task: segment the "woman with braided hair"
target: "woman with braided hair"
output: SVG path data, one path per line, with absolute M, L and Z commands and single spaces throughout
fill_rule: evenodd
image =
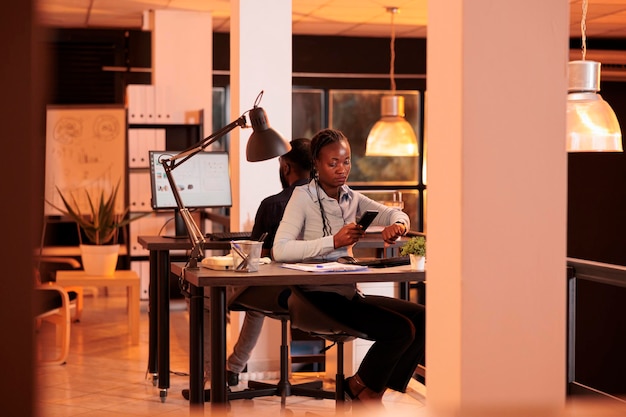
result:
M 342 132 L 332 129 L 325 129 L 318 132 L 311 140 L 311 151 L 313 162 L 312 180 L 308 184 L 296 187 L 287 205 L 276 235 L 272 251 L 274 259 L 281 262 L 322 261 L 336 261 L 339 257 L 352 255 L 352 246 L 364 236 L 364 232 L 355 220 L 368 210 L 375 210 L 379 212 L 372 225 L 384 226 L 381 236 L 385 242 L 392 243 L 409 229 L 409 217 L 399 209 L 385 206 L 346 186 L 351 167 L 351 150 L 349 142 Z M 404 393 L 418 363 L 424 358 L 425 332 L 425 307 L 415 303 L 384 296 L 364 295 L 352 284 L 308 285 L 301 287 L 308 299 L 324 312 L 338 321 L 368 336 L 374 343 L 365 356 L 356 374 L 346 379 L 346 394 L 353 399 L 370 403 L 380 403 L 387 387 Z

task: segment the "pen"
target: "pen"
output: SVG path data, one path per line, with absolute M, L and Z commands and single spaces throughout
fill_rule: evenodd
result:
M 237 264 L 236 270 L 238 270 L 243 269 L 246 265 L 248 260 L 248 256 L 246 255 L 245 254 L 241 248 L 236 242 L 232 241 L 231 240 L 232 248 L 237 254 L 239 256 L 242 258 L 242 262 L 238 265 Z

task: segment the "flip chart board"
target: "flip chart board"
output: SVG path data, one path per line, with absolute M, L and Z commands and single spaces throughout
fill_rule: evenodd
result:
M 59 207 L 64 207 L 56 187 L 66 196 L 73 195 L 81 211 L 90 212 L 85 190 L 97 202 L 102 191 L 107 195 L 120 182 L 116 205 L 118 212 L 122 212 L 125 206 L 125 179 L 126 131 L 126 111 L 124 106 L 110 106 L 48 106 L 46 116 L 46 158 L 45 199 Z M 49 204 L 45 204 L 45 215 L 56 215 L 61 214 Z

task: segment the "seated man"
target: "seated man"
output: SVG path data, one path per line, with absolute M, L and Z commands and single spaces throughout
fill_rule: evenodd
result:
M 310 139 L 300 138 L 290 141 L 292 149 L 279 158 L 279 175 L 283 190 L 279 193 L 268 197 L 263 200 L 258 208 L 250 240 L 258 240 L 266 232 L 261 256 L 269 256 L 274 240 L 275 234 L 290 196 L 296 186 L 308 183 L 311 167 Z M 235 345 L 232 353 L 227 359 L 227 380 L 229 386 L 239 385 L 239 375 L 245 367 L 252 351 L 258 340 L 263 324 L 264 316 L 261 312 L 247 311 L 238 340 Z M 209 300 L 207 296 L 204 301 L 204 318 L 205 334 L 204 357 L 205 381 L 210 374 L 210 341 L 208 337 L 210 333 Z M 233 288 L 232 294 L 228 296 L 231 303 L 246 287 Z M 184 398 L 189 399 L 189 390 L 185 388 L 182 392 Z
M 279 158 L 280 167 L 279 174 L 283 189 L 280 193 L 268 197 L 261 202 L 255 217 L 255 221 L 251 235 L 251 240 L 258 240 L 264 233 L 268 233 L 263 243 L 262 256 L 270 256 L 270 252 L 273 245 L 276 232 L 288 201 L 295 187 L 308 183 L 311 167 L 310 139 L 300 138 L 290 141 L 292 149 Z M 263 325 L 264 317 L 263 313 L 252 311 L 246 311 L 244 321 L 239 336 L 232 353 L 227 359 L 227 375 L 228 385 L 233 386 L 238 384 L 239 376 L 248 362 L 251 352 L 258 340 Z M 230 298 L 230 302 L 246 288 L 238 288 Z

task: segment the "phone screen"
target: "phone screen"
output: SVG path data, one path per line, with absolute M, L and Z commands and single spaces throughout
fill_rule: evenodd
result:
M 378 213 L 378 211 L 372 210 L 367 210 L 361 217 L 357 223 L 358 225 L 362 226 L 363 230 L 365 231 L 370 225 L 371 224 Z

